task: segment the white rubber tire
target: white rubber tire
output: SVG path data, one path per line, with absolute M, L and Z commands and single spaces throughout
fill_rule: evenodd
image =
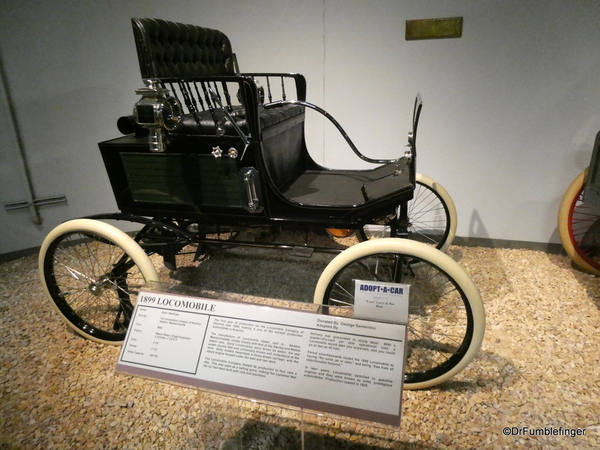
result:
M 323 304 L 323 300 L 329 285 L 339 271 L 355 260 L 370 255 L 384 253 L 400 253 L 413 256 L 434 263 L 458 284 L 464 293 L 470 306 L 473 317 L 473 333 L 470 345 L 459 363 L 447 372 L 436 378 L 418 383 L 405 383 L 404 389 L 421 389 L 430 387 L 448 380 L 460 372 L 471 362 L 478 352 L 482 344 L 485 332 L 485 315 L 484 308 L 479 291 L 466 271 L 453 259 L 439 250 L 420 242 L 397 238 L 383 238 L 363 242 L 348 248 L 334 258 L 325 269 L 318 280 L 313 300 L 315 304 Z
M 97 234 L 119 246 L 124 252 L 128 254 L 137 266 L 147 282 L 150 281 L 158 281 L 158 274 L 154 266 L 145 252 L 133 239 L 124 232 L 113 226 L 104 222 L 98 220 L 86 219 L 75 219 L 63 223 L 54 228 L 46 237 L 43 242 L 40 251 L 38 259 L 38 265 L 39 275 L 45 294 L 50 301 L 55 310 L 64 320 L 70 328 L 80 335 L 93 341 L 105 344 L 120 345 L 123 343 L 118 341 L 113 342 L 98 339 L 84 333 L 67 319 L 54 302 L 50 294 L 44 272 L 44 263 L 49 246 L 58 238 L 64 234 L 72 232 L 89 232 Z
M 457 216 L 457 211 L 454 203 L 450 195 L 444 187 L 438 182 L 429 177 L 419 173 L 416 173 L 416 181 L 428 187 L 439 195 L 445 203 L 449 214 L 450 227 L 448 235 L 444 244 L 439 250 L 445 253 L 452 243 L 456 233 L 458 217 Z
M 576 250 L 569 230 L 570 214 L 573 203 L 579 195 L 582 190 L 587 177 L 588 169 L 584 169 L 573 181 L 566 190 L 560 205 L 558 215 L 558 229 L 562 245 L 568 255 L 575 264 L 582 269 L 590 273 L 600 276 L 600 271 L 591 265 L 580 256 Z

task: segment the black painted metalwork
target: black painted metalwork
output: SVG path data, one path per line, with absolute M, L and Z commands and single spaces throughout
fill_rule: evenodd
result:
M 357 230 L 388 216 L 393 236 L 408 236 L 407 202 L 413 197 L 416 169 L 416 135 L 422 104 L 420 97 L 415 99 L 412 128 L 406 148 L 393 159 L 372 159 L 360 152 L 338 122 L 323 109 L 306 101 L 306 79 L 298 73 L 240 73 L 228 38 L 219 31 L 154 19 L 133 19 L 134 33 L 142 77 L 146 86 L 138 91 L 144 96 L 135 112 L 138 126 L 128 117 L 120 119 L 120 127 L 127 135 L 98 144 L 120 213 L 95 215 L 91 218 L 130 221 L 143 226 L 135 238 L 148 253 L 159 253 L 168 261 L 185 246 L 242 245 L 292 249 L 293 245 L 224 240 L 218 237 L 221 229 L 233 230 L 248 227 L 271 227 L 301 229 L 330 228 Z M 332 170 L 315 163 L 306 148 L 304 123 L 307 108 L 322 114 L 336 127 L 356 156 L 375 167 L 365 170 Z M 150 129 L 149 135 L 140 131 L 144 127 Z

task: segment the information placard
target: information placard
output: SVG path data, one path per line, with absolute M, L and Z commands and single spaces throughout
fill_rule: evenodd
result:
M 142 290 L 139 295 L 133 318 L 116 367 L 117 372 L 153 378 L 278 403 L 392 425 L 399 425 L 406 342 L 406 326 L 318 314 L 311 312 Z

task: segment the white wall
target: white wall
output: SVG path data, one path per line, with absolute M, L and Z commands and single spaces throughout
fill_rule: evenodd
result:
M 69 203 L 41 209 L 43 225 L 33 225 L 26 210 L 5 212 L 2 204 L 26 198 L 14 140 L 4 104 L 0 110 L 0 254 L 39 245 L 50 229 L 67 218 L 117 210 L 96 143 L 119 135 L 115 125 L 118 116 L 129 112 L 137 99 L 134 91 L 141 85 L 130 21 L 131 17 L 156 17 L 220 29 L 230 37 L 243 71 L 297 71 L 307 75 L 309 101 L 323 106 L 338 119 L 364 154 L 385 157 L 399 153 L 409 130 L 413 96 L 420 91 L 425 103 L 419 135 L 419 171 L 440 180 L 454 198 L 459 212 L 458 236 L 558 243 L 555 215 L 566 186 L 589 162 L 594 136 L 600 128 L 600 90 L 596 79 L 600 69 L 600 3 L 594 0 L 496 1 L 319 0 L 242 2 L 238 0 L 161 2 L 157 0 L 53 1 L 4 0 L 0 5 L 0 51 L 34 183 L 36 198 L 65 194 Z M 463 38 L 450 40 L 404 41 L 405 19 L 463 16 Z M 314 158 L 332 167 L 364 167 L 350 161 L 350 153 L 329 128 L 312 118 L 308 133 Z

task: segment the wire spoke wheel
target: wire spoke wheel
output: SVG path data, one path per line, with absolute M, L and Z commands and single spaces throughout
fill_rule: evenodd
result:
M 133 311 L 139 291 L 149 279 L 157 279 L 156 273 L 148 258 L 134 241 L 122 232 L 110 234 L 104 231 L 114 228 L 100 222 L 80 219 L 87 227 L 91 221 L 96 223 L 84 230 L 72 228 L 83 228 L 62 225 L 53 230 L 45 240 L 40 253 L 40 274 L 47 292 L 56 310 L 73 330 L 84 337 L 103 343 L 120 344 L 124 339 Z
M 441 250 L 446 251 L 453 241 L 457 225 L 457 218 L 456 209 L 452 199 L 446 190 L 437 182 L 421 174 L 417 174 L 416 184 L 413 198 L 408 204 L 408 215 L 409 223 L 408 227 L 409 239 L 424 243 Z M 399 214 L 398 207 L 387 216 L 382 218 L 374 223 L 365 225 L 359 233 L 361 240 L 390 237 L 390 227 L 388 223 Z
M 588 169 L 586 169 L 577 176 L 566 191 L 560 206 L 558 218 L 558 227 L 562 244 L 565 250 L 574 263 L 582 269 L 600 276 L 600 212 L 582 201 Z
M 405 369 L 405 389 L 428 387 L 442 382 L 452 377 L 469 363 L 481 345 L 485 326 L 483 307 L 479 293 L 468 276 L 456 262 L 437 250 L 420 243 L 399 239 L 382 239 L 389 244 L 358 252 L 342 261 L 332 261 L 333 268 L 326 273 L 319 282 L 315 299 L 321 295 L 323 303 L 330 314 L 341 315 L 353 315 L 355 280 L 389 282 L 410 285 L 409 296 L 408 351 Z M 391 247 L 393 241 L 400 242 L 399 246 Z M 358 245 L 370 244 L 376 241 L 370 241 Z M 414 252 L 415 245 L 420 252 Z M 411 244 L 403 249 L 406 242 Z

